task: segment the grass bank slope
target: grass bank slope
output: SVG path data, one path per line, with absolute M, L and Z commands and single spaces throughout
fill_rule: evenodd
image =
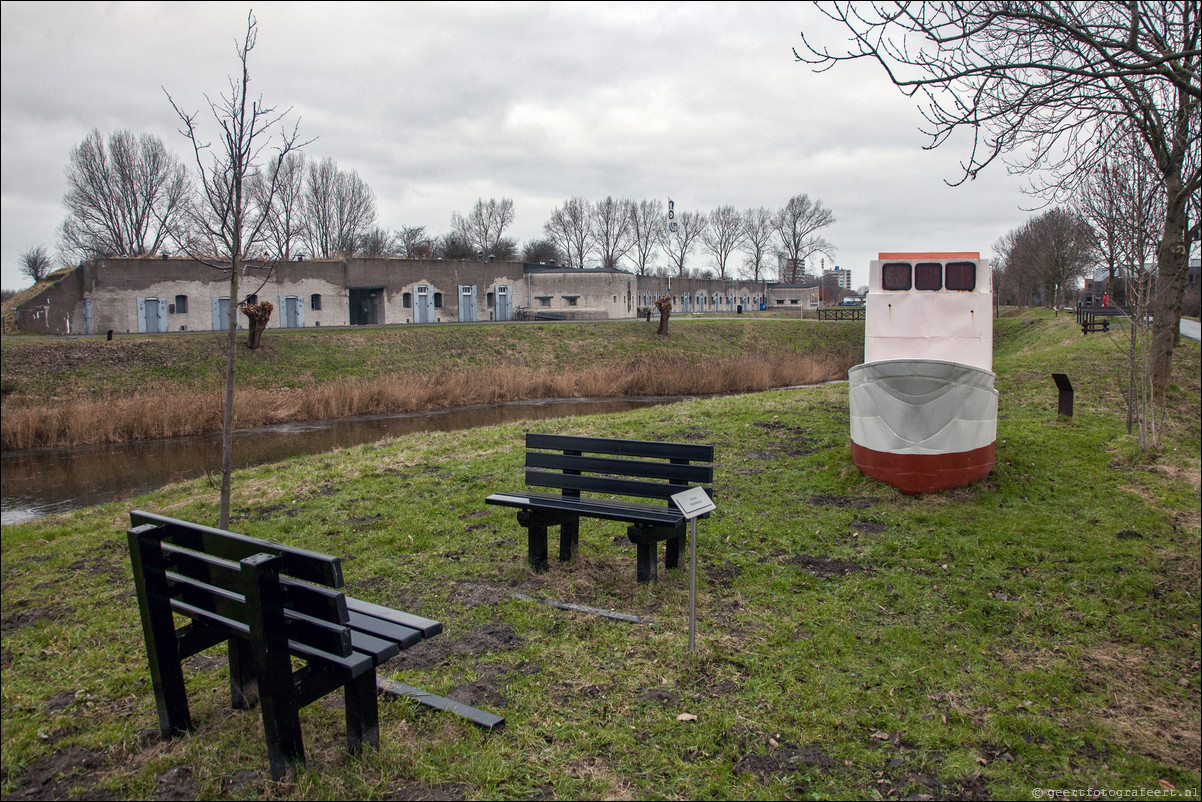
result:
M 715 443 L 718 511 L 700 526 L 697 653 L 687 652 L 688 572 L 663 572 L 657 584 L 636 585 L 633 549 L 620 526 L 586 521 L 578 560 L 531 573 L 513 512 L 483 505 L 487 493 L 521 488 L 522 424 L 413 436 L 241 472 L 235 477 L 234 530 L 342 556 L 351 594 L 443 620 L 445 633 L 387 664 L 386 675 L 506 715 L 506 729 L 487 736 L 461 720 L 398 701 L 382 701 L 380 751 L 344 755 L 340 703 L 316 704 L 302 713 L 310 768 L 284 785 L 269 780 L 259 714 L 229 712 L 222 649 L 190 660 L 187 675 L 197 730 L 169 744 L 160 743 L 123 535 L 132 506 L 210 523 L 217 518 L 217 492 L 200 481 L 174 485 L 146 497 L 3 529 L 3 791 L 7 799 L 68 796 L 320 799 L 362 798 L 573 799 L 1033 798 L 1034 789 L 1174 790 L 1195 798 L 1200 784 L 1199 627 L 1198 346 L 1183 344 L 1161 452 L 1138 456 L 1113 403 L 1106 340 L 1074 334 L 1070 321 L 1031 317 L 998 322 L 1001 405 L 997 470 L 970 488 L 911 498 L 861 476 L 848 453 L 845 385 L 704 400 L 619 414 L 539 423 L 540 431 Z M 522 601 L 520 594 L 642 615 L 648 623 L 632 624 Z M 1066 368 L 1077 387 L 1077 416 L 1058 420 L 1050 372 Z
M 260 350 L 241 352 L 237 367 L 236 426 L 245 427 L 284 422 L 419 411 L 472 404 L 540 398 L 742 392 L 841 378 L 861 358 L 863 325 L 801 321 L 673 320 L 670 337 L 655 336 L 653 325 L 640 322 L 405 327 L 271 332 Z M 198 434 L 220 429 L 225 346 L 219 334 L 128 338 L 59 340 L 5 338 L 2 348 L 4 394 L 0 446 L 13 449 L 103 443 Z

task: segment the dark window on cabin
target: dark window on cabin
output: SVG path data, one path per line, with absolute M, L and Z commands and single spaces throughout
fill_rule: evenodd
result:
M 177 295 L 175 297 L 174 312 L 181 314 L 186 314 L 188 310 L 188 300 L 186 295 Z
M 963 291 L 975 291 L 976 263 L 972 262 L 953 262 L 946 265 L 946 286 L 948 290 Z
M 402 295 L 403 308 L 407 309 L 412 307 L 412 295 L 408 292 L 404 292 Z
M 906 291 L 911 289 L 911 265 L 907 263 L 888 263 L 882 266 L 882 289 L 896 291 Z
M 311 310 L 316 311 L 320 311 L 322 308 L 322 298 L 320 294 L 311 294 Z
M 442 308 L 443 294 L 440 292 L 435 292 L 433 295 L 433 302 L 434 308 Z
M 914 267 L 914 286 L 917 290 L 936 291 L 942 289 L 942 264 L 932 262 L 919 262 Z

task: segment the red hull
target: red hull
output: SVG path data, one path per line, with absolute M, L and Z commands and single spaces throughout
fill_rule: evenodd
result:
M 987 476 L 993 469 L 995 462 L 996 442 L 984 447 L 963 452 L 940 454 L 898 454 L 872 450 L 859 445 L 852 441 L 854 461 L 864 474 L 890 485 L 907 494 L 918 494 L 962 487 Z

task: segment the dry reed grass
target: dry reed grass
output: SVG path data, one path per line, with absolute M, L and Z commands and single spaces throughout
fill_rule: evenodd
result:
M 543 398 L 567 398 L 734 393 L 821 382 L 844 377 L 854 361 L 832 357 L 787 353 L 742 356 L 706 363 L 665 362 L 651 358 L 572 371 L 550 372 L 518 367 L 441 371 L 432 375 L 402 374 L 367 380 L 346 379 L 299 389 L 246 389 L 235 393 L 235 427 L 244 428 L 279 423 L 401 413 Z M 158 393 L 106 400 L 65 400 L 54 405 L 6 408 L 0 423 L 0 447 L 7 450 L 102 444 L 203 434 L 220 430 L 223 399 L 220 391 L 205 393 Z

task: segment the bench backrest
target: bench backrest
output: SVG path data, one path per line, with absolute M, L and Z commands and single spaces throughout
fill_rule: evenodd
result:
M 247 602 L 282 606 L 288 641 L 298 652 L 319 652 L 344 658 L 352 654 L 348 607 L 344 594 L 337 589 L 344 582 L 339 558 L 141 511 L 133 511 L 128 538 L 140 603 L 155 604 L 168 597 L 172 611 L 233 635 L 251 637 Z
M 667 500 L 672 496 L 691 487 L 703 486 L 712 496 L 714 447 L 710 445 L 628 440 L 533 433 L 526 433 L 526 483 L 531 486 L 559 489 L 564 495 L 577 496 L 582 492 L 588 492 Z

